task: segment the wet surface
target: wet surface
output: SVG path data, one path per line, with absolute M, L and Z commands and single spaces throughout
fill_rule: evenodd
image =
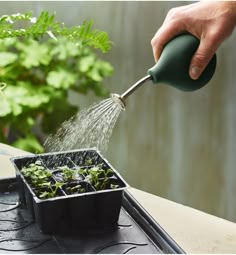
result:
M 170 247 L 168 242 L 158 242 L 145 233 L 145 231 L 123 207 L 121 211 L 118 224 L 116 227 L 108 228 L 102 228 L 90 229 L 86 228 L 81 231 L 73 231 L 49 235 L 43 234 L 33 220 L 28 211 L 17 203 L 18 199 L 18 192 L 13 189 L 12 180 L 10 185 L 5 184 L 1 186 L 0 193 L 0 214 L 1 218 L 0 223 L 0 253 L 38 253 L 52 253 L 56 254 L 63 253 L 84 253 L 88 254 L 101 253 L 120 254 L 133 253 L 137 254 L 166 253 L 174 253 L 175 250 L 180 251 L 179 247 Z M 128 202 L 126 201 L 126 207 Z M 9 190 L 6 189 L 8 186 Z

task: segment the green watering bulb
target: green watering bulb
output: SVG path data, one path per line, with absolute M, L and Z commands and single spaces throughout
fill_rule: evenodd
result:
M 163 83 L 171 86 L 177 89 L 184 91 L 194 91 L 201 88 L 208 83 L 211 79 L 215 71 L 216 65 L 216 55 L 214 55 L 209 63 L 199 78 L 196 80 L 191 79 L 189 75 L 189 67 L 192 57 L 196 51 L 198 47 L 200 42 L 197 38 L 190 34 L 183 34 L 176 37 L 171 40 L 166 44 L 158 61 L 153 67 L 148 70 L 148 75 L 144 77 L 137 82 L 121 95 L 116 94 L 112 94 L 112 98 L 115 102 L 119 103 L 123 110 L 125 107 L 125 103 L 128 96 L 147 81 L 151 80 L 155 83 Z

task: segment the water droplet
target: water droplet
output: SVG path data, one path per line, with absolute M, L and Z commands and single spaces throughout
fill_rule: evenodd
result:
M 96 148 L 101 152 L 106 150 L 115 124 L 118 118 L 121 111 L 122 111 L 121 107 L 110 98 L 94 104 L 92 106 L 79 112 L 79 113 L 63 123 L 55 135 L 51 135 L 46 141 L 44 145 L 47 151 L 63 151 L 76 149 L 91 148 Z

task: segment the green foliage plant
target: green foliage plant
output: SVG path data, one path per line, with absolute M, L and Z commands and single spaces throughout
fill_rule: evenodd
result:
M 67 186 L 66 189 L 66 193 L 69 194 L 84 193 L 88 192 L 87 191 L 87 189 L 80 184 L 73 186 Z
M 56 183 L 52 185 L 50 182 L 46 182 L 48 183 L 43 183 L 39 186 L 41 186 L 41 188 L 47 189 L 43 191 L 41 190 L 43 189 L 39 189 L 38 191 L 38 194 L 36 195 L 38 195 L 40 199 L 45 199 L 57 197 L 58 194 L 57 193 L 60 188 L 65 184 L 60 182 L 54 182 Z
M 37 195 L 40 199 L 45 199 L 52 198 L 57 196 L 58 189 L 62 187 L 65 184 L 62 182 L 52 182 L 52 172 L 45 167 L 43 165 L 41 161 L 37 160 L 36 162 L 23 167 L 20 172 L 31 186 L 34 190 Z
M 61 174 L 63 178 L 65 181 L 66 182 L 70 182 L 76 180 L 77 174 L 78 174 L 78 170 L 76 169 L 72 169 L 67 166 L 64 166 L 57 168 L 62 171 Z
M 58 167 L 59 171 L 61 171 L 63 178 L 63 180 L 58 181 L 53 178 L 53 173 L 48 169 L 44 166 L 41 160 L 37 160 L 37 161 L 28 165 L 23 167 L 20 171 L 23 176 L 33 189 L 36 195 L 41 199 L 46 199 L 56 197 L 58 196 L 58 190 L 63 187 L 67 194 L 85 193 L 90 191 L 86 187 L 80 184 L 86 182 L 91 184 L 95 189 L 97 191 L 108 189 L 114 189 L 119 188 L 119 184 L 113 184 L 110 179 L 114 174 L 111 168 L 103 169 L 102 165 L 93 166 L 90 168 L 85 168 L 73 169 L 67 166 Z M 78 173 L 84 175 L 84 181 L 80 182 L 82 180 L 77 179 Z
M 69 118 L 75 114 L 78 110 L 78 106 L 72 105 L 68 100 L 68 95 L 69 91 L 73 91 L 74 93 L 86 95 L 89 91 L 93 92 L 96 96 L 103 97 L 108 96 L 108 92 L 103 83 L 105 78 L 112 74 L 112 67 L 110 63 L 101 59 L 100 52 L 105 53 L 111 48 L 111 43 L 106 32 L 92 29 L 92 21 L 85 21 L 79 26 L 67 27 L 61 22 L 55 21 L 55 15 L 52 15 L 47 12 L 42 12 L 38 18 L 33 17 L 32 13 L 8 15 L 3 15 L 0 19 L 0 141 L 28 151 L 40 153 L 44 151 L 42 138 L 36 135 L 35 128 L 39 126 L 42 131 L 47 135 L 55 132 L 64 120 Z
M 21 173 L 30 184 L 32 184 L 33 187 L 37 187 L 49 181 L 52 175 L 52 173 L 46 168 L 45 168 L 40 160 L 38 160 L 34 163 L 29 164 L 29 166 L 25 166 L 21 169 Z
M 80 169 L 79 172 L 85 176 L 85 181 L 87 181 L 92 185 L 93 185 L 96 190 L 98 191 L 100 190 L 104 190 L 108 187 L 112 189 L 118 188 L 120 186 L 111 184 L 109 186 L 110 177 L 114 176 L 113 175 L 113 171 L 109 168 L 110 169 L 103 169 L 101 165 L 96 165 L 98 166 L 94 166 L 88 169 Z

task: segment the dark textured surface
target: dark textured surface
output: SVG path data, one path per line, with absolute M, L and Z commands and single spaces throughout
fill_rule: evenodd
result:
M 61 235 L 45 235 L 40 232 L 37 226 L 27 214 L 27 210 L 20 207 L 7 212 L 1 212 L 2 215 L 0 223 L 0 232 L 1 236 L 0 241 L 0 251 L 7 252 L 7 250 L 16 251 L 18 250 L 22 252 L 31 253 L 100 253 L 124 253 L 129 248 L 133 248 L 130 252 L 133 250 L 136 253 L 160 253 L 159 249 L 154 246 L 126 213 L 122 210 L 119 221 L 120 226 L 115 229 L 100 229 L 88 231 L 88 230 L 84 233 L 76 233 Z M 13 202 L 17 201 L 17 193 L 12 193 L 10 194 L 1 194 L 1 201 L 8 202 Z M 5 205 L 1 205 L 1 211 L 14 206 L 11 205 Z
M 162 234 L 155 232 L 156 238 L 151 238 L 146 232 L 133 218 L 126 210 L 122 207 L 117 227 L 104 229 L 100 228 L 96 229 L 88 229 L 78 232 L 53 235 L 46 235 L 41 233 L 37 225 L 32 219 L 26 209 L 17 204 L 18 196 L 14 179 L 0 180 L 0 253 L 55 253 L 84 253 L 88 254 L 101 253 L 121 254 L 130 253 L 140 254 L 163 253 L 168 253 L 181 252 L 178 246 L 172 243 L 172 248 L 169 242 L 164 240 Z M 135 201 L 130 204 L 130 197 L 124 198 L 126 208 L 130 207 L 134 210 Z M 136 212 L 136 218 L 138 211 L 138 206 Z M 143 216 L 140 213 L 140 220 Z M 157 241 L 160 236 L 160 242 Z M 156 228 L 158 225 L 152 227 Z

